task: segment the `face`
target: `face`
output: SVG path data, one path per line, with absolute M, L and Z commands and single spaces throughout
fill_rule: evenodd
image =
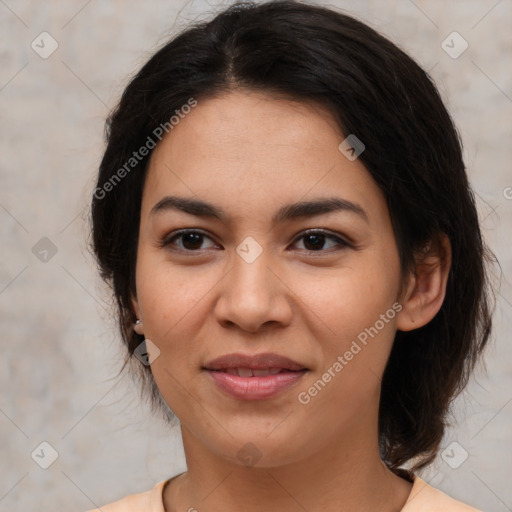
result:
M 241 465 L 240 451 L 250 441 L 262 456 L 257 465 L 271 467 L 291 462 L 323 450 L 356 432 L 375 432 L 381 380 L 396 331 L 400 269 L 398 252 L 385 198 L 359 159 L 350 160 L 337 148 L 346 137 L 326 109 L 313 105 L 274 98 L 261 93 L 239 91 L 200 101 L 153 150 L 143 193 L 136 272 L 137 296 L 132 299 L 137 314 L 143 321 L 145 335 L 161 352 L 150 366 L 159 390 L 189 436 L 199 447 Z M 278 359 L 232 360 L 244 370 L 211 369 L 213 359 L 230 354 L 254 356 L 271 353 L 297 362 L 294 372 Z M 204 208 L 187 209 L 169 196 L 208 203 L 214 207 L 216 215 Z M 290 204 L 329 201 L 330 206 L 284 208 Z M 269 366 L 279 369 L 279 375 L 267 375 Z M 262 372 L 246 373 L 259 362 Z

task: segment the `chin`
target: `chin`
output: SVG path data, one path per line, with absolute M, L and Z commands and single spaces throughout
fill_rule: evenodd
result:
M 266 428 L 260 430 L 253 428 L 235 431 L 228 427 L 227 430 L 234 436 L 223 435 L 221 439 L 209 439 L 208 444 L 211 451 L 230 462 L 242 467 L 267 468 L 274 468 L 294 463 L 309 455 L 314 449 L 313 440 L 300 439 L 299 432 L 292 432 L 288 429 L 275 428 L 279 421 L 274 426 L 275 430 Z

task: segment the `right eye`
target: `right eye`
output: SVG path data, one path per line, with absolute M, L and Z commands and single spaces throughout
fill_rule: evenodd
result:
M 212 240 L 204 233 L 196 230 L 182 230 L 166 236 L 159 242 L 159 246 L 163 248 L 168 248 L 183 252 L 198 252 L 201 250 L 201 246 L 204 239 Z

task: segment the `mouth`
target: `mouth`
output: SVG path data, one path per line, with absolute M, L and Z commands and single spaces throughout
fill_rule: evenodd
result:
M 242 354 L 231 354 L 214 359 L 201 368 L 208 373 L 213 382 L 220 391 L 229 396 L 241 400 L 259 400 L 268 399 L 278 395 L 298 383 L 309 369 L 297 362 L 277 354 L 260 354 L 251 356 Z

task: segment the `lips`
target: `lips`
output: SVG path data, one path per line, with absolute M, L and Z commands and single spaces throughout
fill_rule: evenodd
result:
M 272 353 L 267 353 L 252 355 L 248 355 L 235 353 L 222 356 L 208 362 L 203 368 L 210 370 L 225 371 L 231 369 L 269 370 L 274 369 L 295 371 L 308 370 L 305 366 L 287 357 Z
M 297 383 L 309 369 L 299 363 L 283 356 L 268 353 L 250 356 L 242 354 L 231 354 L 219 357 L 207 363 L 203 368 L 208 373 L 218 389 L 228 396 L 241 400 L 261 400 L 271 398 L 285 391 Z

